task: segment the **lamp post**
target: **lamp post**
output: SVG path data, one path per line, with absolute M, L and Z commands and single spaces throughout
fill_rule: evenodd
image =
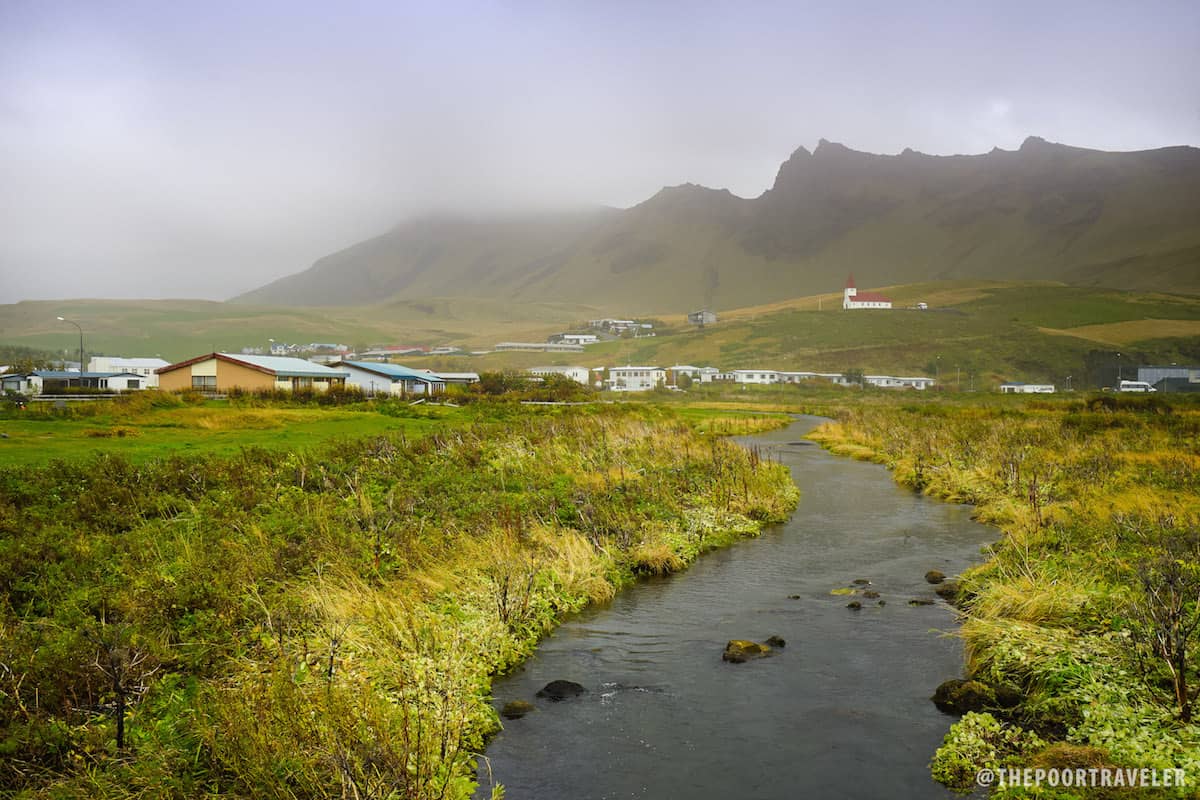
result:
M 1073 375 L 1066 376 L 1066 381 L 1067 385 L 1066 389 L 1067 393 L 1072 391 L 1071 383 Z
M 82 328 L 77 322 L 58 315 L 57 320 L 69 323 L 75 326 L 79 332 L 80 341 L 79 348 L 79 352 L 80 364 L 79 368 L 80 374 L 80 388 L 83 384 L 83 373 L 85 368 L 84 349 L 84 341 Z
M 1117 354 L 1118 366 L 1118 383 L 1122 380 L 1123 376 L 1122 371 L 1122 364 L 1121 359 L 1122 355 L 1119 351 Z

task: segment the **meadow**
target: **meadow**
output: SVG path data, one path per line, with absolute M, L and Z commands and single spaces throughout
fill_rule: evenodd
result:
M 146 449 L 125 455 L 103 452 L 38 464 L 0 466 L 0 792 L 23 798 L 79 797 L 466 798 L 474 791 L 474 756 L 500 724 L 488 698 L 490 678 L 518 664 L 562 615 L 607 598 L 638 575 L 679 571 L 704 551 L 756 533 L 794 508 L 798 493 L 784 468 L 704 430 L 742 432 L 730 410 L 696 410 L 687 421 L 649 406 L 526 407 L 485 401 L 436 419 L 401 419 L 399 429 L 296 449 L 279 434 L 316 421 L 275 426 L 295 413 L 369 416 L 373 412 L 342 408 L 267 407 L 249 400 L 241 407 L 93 408 L 92 417 L 28 422 L 45 425 L 136 426 L 138 418 L 190 420 L 185 430 L 203 440 L 207 424 L 239 427 L 238 453 L 179 452 L 155 429 L 139 436 Z M 754 416 L 745 430 L 781 424 L 786 418 Z M 274 446 L 247 445 L 273 435 Z
M 933 776 L 960 792 L 973 792 L 976 769 L 1010 767 L 1183 768 L 1192 781 L 1200 772 L 1200 727 L 1194 719 L 1200 681 L 1200 404 L 1179 398 L 1096 395 L 1071 398 L 973 399 L 863 404 L 834 411 L 835 420 L 812 435 L 835 453 L 886 463 L 902 485 L 949 501 L 975 504 L 979 518 L 1002 527 L 1005 535 L 987 552 L 988 561 L 962 575 L 957 584 L 972 709 L 954 727 L 932 761 Z M 1195 796 L 1186 789 L 1119 796 Z M 1005 789 L 993 797 L 1033 796 Z M 1037 797 L 1076 797 L 1044 790 Z

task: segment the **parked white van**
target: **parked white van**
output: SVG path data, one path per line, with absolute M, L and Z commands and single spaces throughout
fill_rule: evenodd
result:
M 1156 389 L 1147 382 L 1143 381 L 1137 381 L 1121 380 L 1118 389 L 1121 392 L 1156 392 Z

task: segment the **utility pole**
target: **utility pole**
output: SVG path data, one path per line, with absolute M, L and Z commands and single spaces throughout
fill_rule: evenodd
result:
M 77 322 L 58 315 L 57 320 L 69 323 L 75 326 L 79 332 L 79 340 L 80 378 L 79 383 L 81 389 L 83 385 L 83 373 L 85 369 L 84 346 L 84 340 L 82 328 Z
M 1067 393 L 1072 391 L 1071 383 L 1073 375 L 1066 376 L 1066 381 L 1067 385 L 1066 389 Z

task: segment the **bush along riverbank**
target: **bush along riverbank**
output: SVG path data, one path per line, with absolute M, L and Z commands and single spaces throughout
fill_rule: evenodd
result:
M 1200 405 L 1159 399 L 1100 396 L 1085 400 L 996 404 L 893 405 L 844 410 L 812 436 L 834 452 L 885 463 L 900 483 L 944 500 L 976 504 L 978 517 L 1004 530 L 985 563 L 966 572 L 957 584 L 969 683 L 944 687 L 938 700 L 967 713 L 954 726 L 932 761 L 933 777 L 964 794 L 975 788 L 976 770 L 1012 768 L 1143 768 L 1184 770 L 1188 787 L 1121 790 L 1121 797 L 1195 797 L 1200 781 L 1200 730 L 1196 697 L 1200 679 Z M 1045 784 L 1039 789 L 997 789 L 995 797 L 1094 797 L 1111 790 L 1054 789 Z
M 500 423 L 440 431 L 420 439 L 373 438 L 310 452 L 244 451 L 239 457 L 177 457 L 136 465 L 110 456 L 0 471 L 0 791 L 23 797 L 465 798 L 474 789 L 474 758 L 499 723 L 489 703 L 490 677 L 519 663 L 563 614 L 608 597 L 639 573 L 679 570 L 704 551 L 756 533 L 767 523 L 785 519 L 798 497 L 786 469 L 726 440 L 704 435 L 658 411 L 609 409 L 519 415 Z

